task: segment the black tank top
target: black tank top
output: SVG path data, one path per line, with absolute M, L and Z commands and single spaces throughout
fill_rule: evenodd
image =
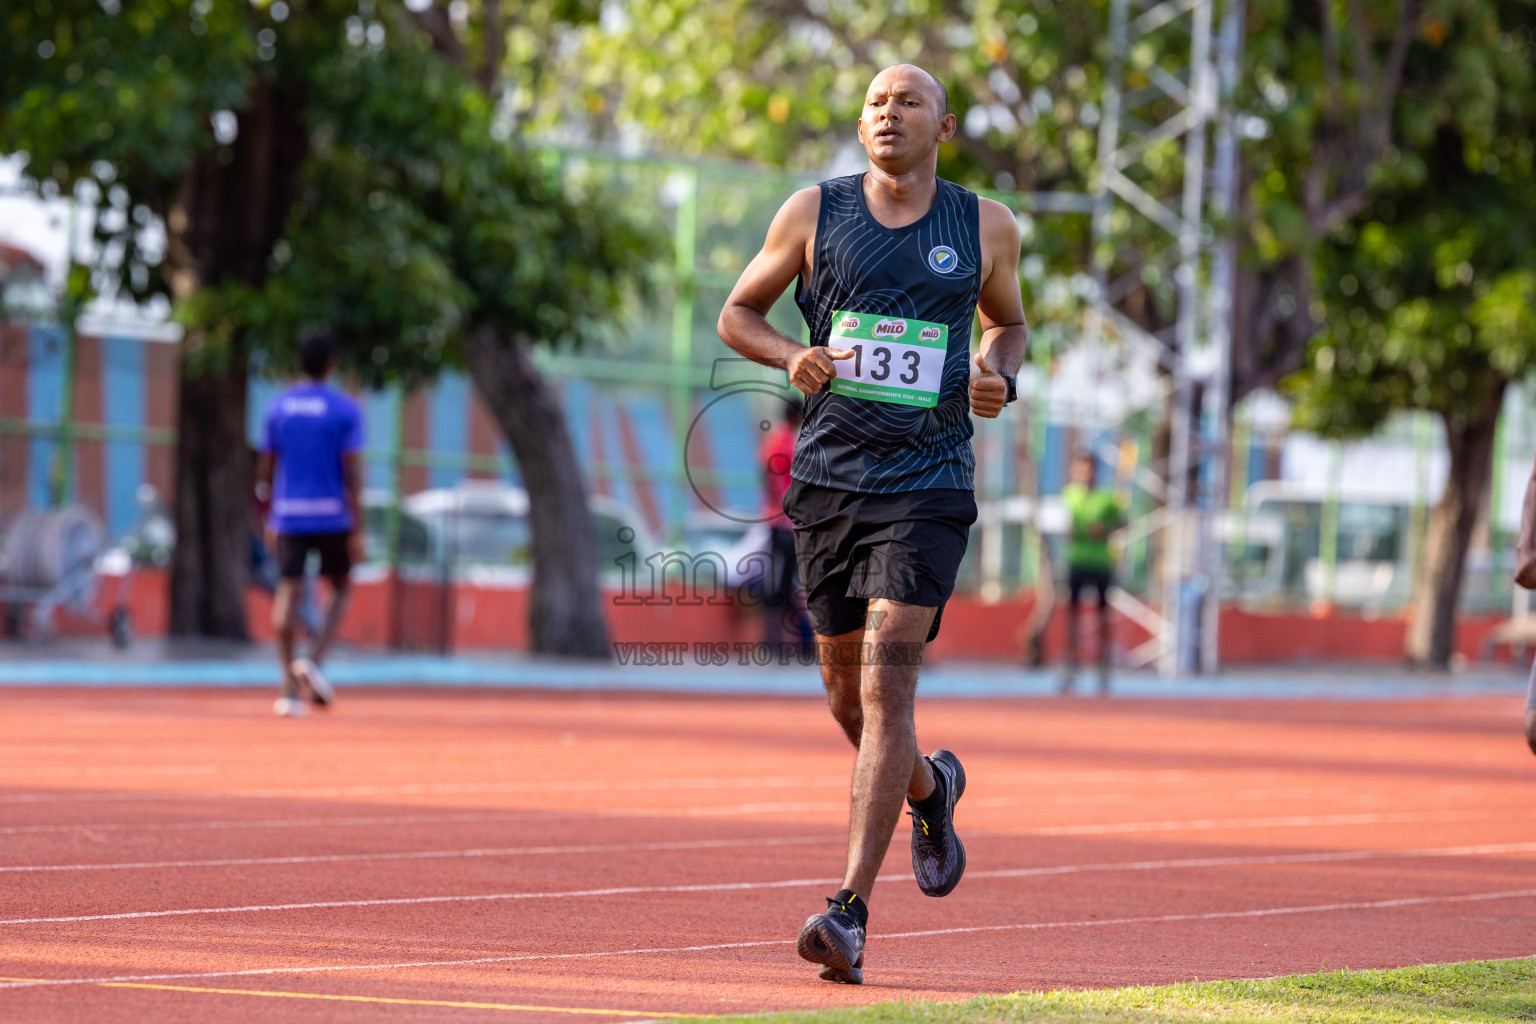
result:
M 930 212 L 914 223 L 895 229 L 882 226 L 869 211 L 862 192 L 863 173 L 823 182 L 811 277 L 798 283 L 795 298 L 809 328 L 811 345 L 827 345 L 837 313 L 861 314 L 837 322 L 856 326 L 898 318 L 948 326 L 936 402 L 929 408 L 824 392 L 808 397 L 790 474 L 794 479 L 816 486 L 868 493 L 902 492 L 931 488 L 973 489 L 974 457 L 968 395 L 971 329 L 980 286 L 981 257 L 978 198 L 973 192 L 941 179 Z M 840 372 L 854 361 L 838 362 Z M 929 327 L 923 337 L 939 334 Z

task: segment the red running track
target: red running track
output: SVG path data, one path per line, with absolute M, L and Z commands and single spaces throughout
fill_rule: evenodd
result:
M 822 984 L 792 950 L 799 924 L 839 886 L 850 753 L 820 702 L 800 699 L 479 692 L 349 692 L 334 713 L 278 721 L 257 691 L 7 690 L 0 725 L 0 992 L 0 1019 L 8 1021 L 624 1021 L 1077 986 L 1108 986 L 1536 954 L 1536 764 L 1520 737 L 1516 699 L 1354 703 L 931 699 L 918 712 L 922 743 L 957 750 L 970 778 L 957 820 L 970 855 L 966 881 L 943 901 L 920 896 L 899 830 L 875 896 L 864 988 Z

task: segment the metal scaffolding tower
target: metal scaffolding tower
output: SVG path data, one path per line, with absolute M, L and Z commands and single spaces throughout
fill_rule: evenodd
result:
M 1138 618 L 1154 630 L 1153 652 L 1160 671 L 1217 670 L 1222 549 L 1215 535 L 1215 514 L 1227 485 L 1227 426 L 1235 244 L 1225 222 L 1235 206 L 1237 139 L 1233 98 L 1243 39 L 1244 0 L 1111 0 L 1109 65 L 1099 129 L 1092 229 L 1094 281 L 1086 332 L 1089 345 L 1102 347 L 1110 336 L 1141 351 L 1167 375 L 1162 395 L 1170 414 L 1170 453 L 1151 486 L 1165 501 L 1146 528 L 1163 532 L 1161 610 L 1141 609 Z M 1150 332 L 1115 307 L 1142 280 L 1145 267 L 1173 267 L 1177 317 L 1170 330 Z M 1116 215 L 1122 210 L 1168 242 L 1128 268 L 1115 263 Z M 1159 178 L 1149 160 L 1164 157 L 1165 144 L 1182 142 L 1181 182 L 1177 195 L 1152 195 L 1150 182 Z M 1212 26 L 1220 10 L 1220 33 L 1213 47 Z M 1197 387 L 1203 394 L 1197 415 L 1194 398 Z

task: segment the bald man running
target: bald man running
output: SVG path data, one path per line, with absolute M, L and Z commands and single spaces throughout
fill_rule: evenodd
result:
M 739 279 L 719 318 L 719 336 L 740 355 L 788 371 L 790 382 L 808 396 L 783 507 L 791 522 L 831 712 L 857 751 L 853 772 L 847 864 L 843 888 L 803 927 L 797 949 L 827 980 L 860 984 L 871 891 L 906 797 L 913 818 L 912 861 L 918 885 L 928 896 L 945 896 L 961 881 L 966 857 L 952 820 L 966 780 L 958 757 L 945 749 L 921 756 L 915 736 L 914 700 L 923 644 L 936 636 L 975 517 L 971 414 L 993 419 L 1016 395 L 1015 379 L 1028 340 L 1017 274 L 1021 238 L 1012 212 L 936 176 L 938 147 L 957 130 L 942 84 L 921 68 L 900 64 L 878 73 L 868 88 L 857 131 L 870 163 L 867 171 L 796 192 L 775 215 L 763 248 Z M 812 340 L 808 348 L 772 329 L 765 316 L 792 281 Z M 983 334 L 971 377 L 970 340 L 976 312 Z

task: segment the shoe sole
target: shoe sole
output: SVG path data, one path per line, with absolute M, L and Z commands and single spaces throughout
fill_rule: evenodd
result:
M 835 983 L 861 985 L 863 980 L 862 971 L 863 956 L 861 955 L 854 967 L 844 971 L 823 965 L 818 973 L 818 979 Z
M 923 890 L 925 895 L 935 898 L 947 896 L 956 888 L 963 877 L 967 862 L 965 848 L 958 835 L 954 835 L 954 808 L 965 792 L 966 780 L 964 769 L 956 755 L 947 750 L 938 749 L 929 758 L 931 762 L 943 762 L 950 770 L 949 778 L 953 781 L 952 792 L 948 794 L 947 804 L 950 827 L 959 855 L 959 867 L 950 883 L 941 889 L 931 891 Z
M 821 965 L 818 976 L 823 980 L 846 984 L 862 984 L 862 951 L 852 964 L 821 920 L 822 915 L 814 915 L 805 923 L 797 943 L 797 952 L 804 960 Z

